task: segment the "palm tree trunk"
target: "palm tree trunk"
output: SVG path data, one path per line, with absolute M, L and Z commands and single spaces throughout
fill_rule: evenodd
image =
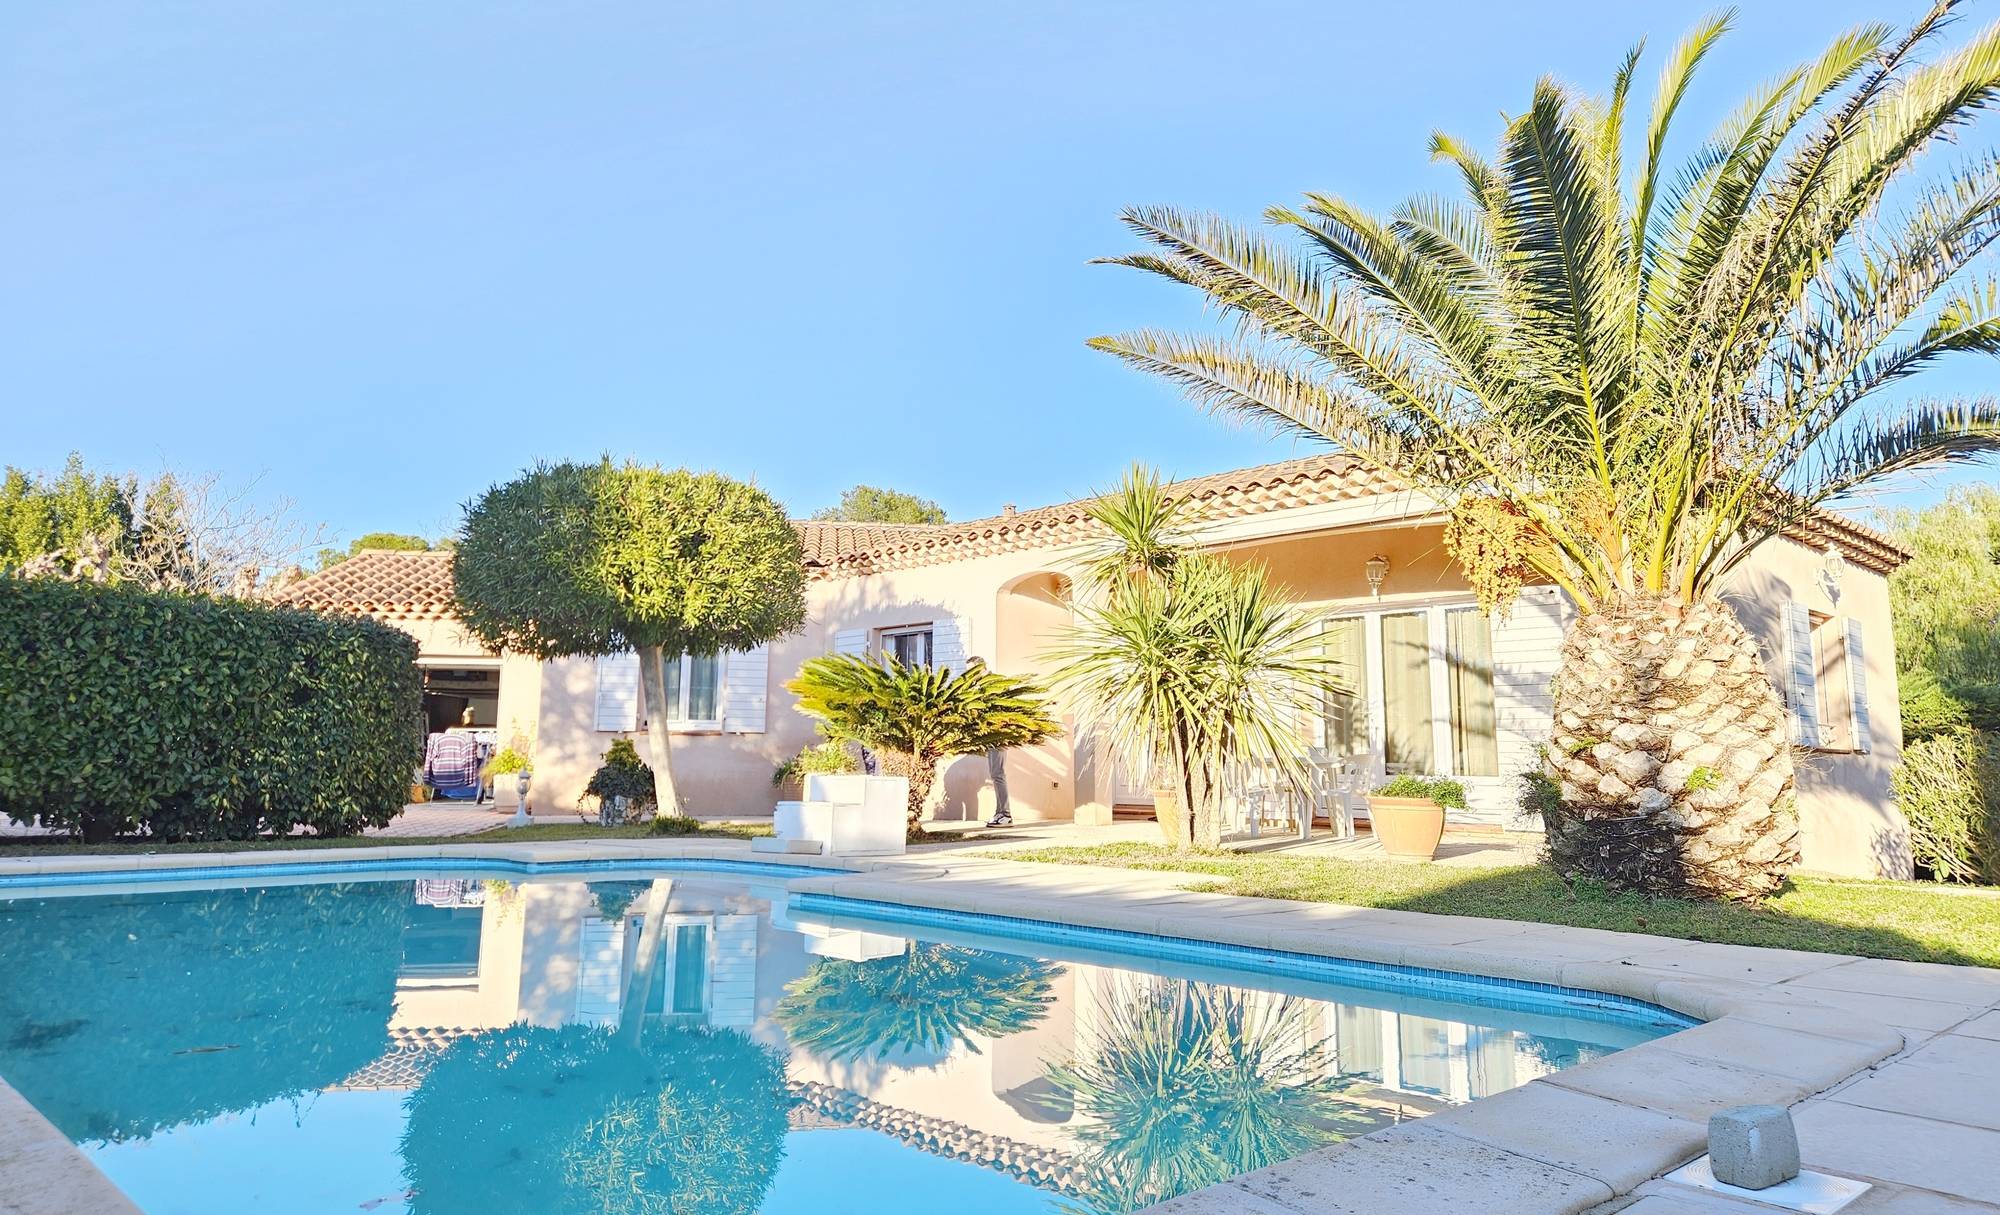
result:
M 658 646 L 638 647 L 644 710 L 646 716 L 651 766 L 653 770 L 657 805 L 655 811 L 656 817 L 680 815 L 681 811 L 671 764 L 669 720 L 674 706 L 667 705 L 663 650 Z
M 1725 604 L 1711 598 L 1685 605 L 1668 597 L 1627 596 L 1577 620 L 1564 642 L 1554 687 L 1554 728 L 1543 772 L 1560 786 L 1560 802 L 1545 822 L 1550 860 L 1565 874 L 1652 893 L 1760 898 L 1773 892 L 1799 859 L 1788 711 L 1767 675 L 1755 641 Z

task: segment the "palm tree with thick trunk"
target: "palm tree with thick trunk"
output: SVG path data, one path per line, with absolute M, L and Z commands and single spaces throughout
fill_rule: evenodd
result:
M 1125 222 L 1154 248 L 1113 260 L 1193 287 L 1236 323 L 1226 336 L 1134 331 L 1092 345 L 1176 382 L 1201 405 L 1328 441 L 1448 508 L 1447 542 L 1488 610 L 1505 610 L 1524 582 L 1555 583 L 1579 610 L 1556 675 L 1554 732 L 1546 754 L 1552 851 L 1573 871 L 1622 880 L 1637 870 L 1698 892 L 1755 896 L 1770 891 L 1797 859 L 1790 721 L 1751 638 L 1717 593 L 1763 543 L 1886 474 L 2000 449 L 2000 407 L 1993 400 L 1886 402 L 1891 387 L 1951 354 L 2000 352 L 2000 287 L 1982 261 L 2000 230 L 2000 162 L 1990 150 L 1926 159 L 2000 98 L 2000 26 L 1953 48 L 1940 43 L 1956 4 L 1940 3 L 1907 32 L 1866 25 L 1757 90 L 1685 161 L 1668 158 L 1675 117 L 1699 65 L 1728 27 L 1726 14 L 1698 25 L 1668 56 L 1642 133 L 1629 144 L 1626 117 L 1640 52 L 1626 57 L 1603 99 L 1544 78 L 1490 160 L 1440 133 L 1430 150 L 1462 179 L 1463 198 L 1420 196 L 1378 216 L 1326 193 L 1265 213 L 1278 235 L 1168 208 L 1130 209 Z

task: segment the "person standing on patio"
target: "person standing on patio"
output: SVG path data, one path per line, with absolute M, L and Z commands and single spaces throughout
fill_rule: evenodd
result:
M 994 747 L 986 750 L 986 761 L 990 780 L 995 792 L 995 813 L 985 824 L 990 827 L 1012 826 L 1013 822 L 1011 813 L 1005 767 L 1006 748 Z M 983 658 L 975 655 L 967 659 L 966 667 L 967 671 L 986 665 Z

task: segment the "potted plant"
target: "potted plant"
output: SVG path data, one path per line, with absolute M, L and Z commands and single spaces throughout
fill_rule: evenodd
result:
M 862 771 L 860 761 L 844 743 L 836 740 L 824 740 L 800 750 L 797 754 L 775 767 L 771 783 L 779 790 L 777 801 L 799 800 L 806 777 L 815 774 L 842 774 Z
M 485 772 L 492 785 L 494 804 L 499 809 L 511 809 L 519 805 L 523 791 L 521 777 L 532 773 L 531 761 L 520 751 L 510 746 L 501 749 L 488 761 Z
M 1388 856 L 1427 861 L 1434 857 L 1445 823 L 1447 809 L 1466 809 L 1464 784 L 1452 779 L 1404 775 L 1395 777 L 1369 793 L 1368 800 L 1372 831 Z

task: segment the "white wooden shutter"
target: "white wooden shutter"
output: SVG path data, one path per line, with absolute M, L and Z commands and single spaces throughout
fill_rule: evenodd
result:
M 1803 747 L 1816 748 L 1821 745 L 1822 738 L 1818 713 L 1818 695 L 1812 639 L 1812 623 L 1809 607 L 1796 601 L 1788 601 L 1786 623 L 1788 694 L 1792 715 L 1794 742 Z
M 1497 758 L 1501 780 L 1468 782 L 1468 821 L 1500 824 L 1519 829 L 1541 829 L 1540 820 L 1524 819 L 1517 803 L 1518 780 L 1521 774 L 1540 767 L 1541 749 L 1551 734 L 1553 719 L 1552 679 L 1557 671 L 1569 604 L 1560 591 L 1552 587 L 1525 587 L 1504 620 L 1497 615 L 1490 619 Z
M 1865 654 L 1860 620 L 1849 617 L 1844 621 L 1845 635 L 1845 661 L 1848 677 L 1855 750 L 1864 753 L 1872 752 L 1872 735 L 1867 691 Z
M 834 654 L 855 655 L 865 655 L 868 648 L 869 632 L 865 629 L 846 629 L 835 631 L 833 638 L 833 650 Z
M 595 729 L 600 732 L 629 732 L 637 729 L 640 697 L 640 668 L 637 653 L 627 652 L 619 654 L 600 656 L 596 661 L 596 678 Z
M 579 944 L 579 966 L 577 984 L 577 1020 L 587 1024 L 609 1024 L 618 1020 L 622 999 L 622 973 L 627 930 L 623 921 L 587 916 L 582 923 Z
M 749 651 L 725 653 L 722 658 L 723 672 L 722 704 L 723 730 L 736 733 L 763 733 L 766 728 L 768 661 L 768 647 L 761 645 Z
M 934 621 L 932 627 L 932 666 L 938 668 L 948 668 L 954 671 L 963 670 L 970 652 L 970 621 L 961 616 Z

